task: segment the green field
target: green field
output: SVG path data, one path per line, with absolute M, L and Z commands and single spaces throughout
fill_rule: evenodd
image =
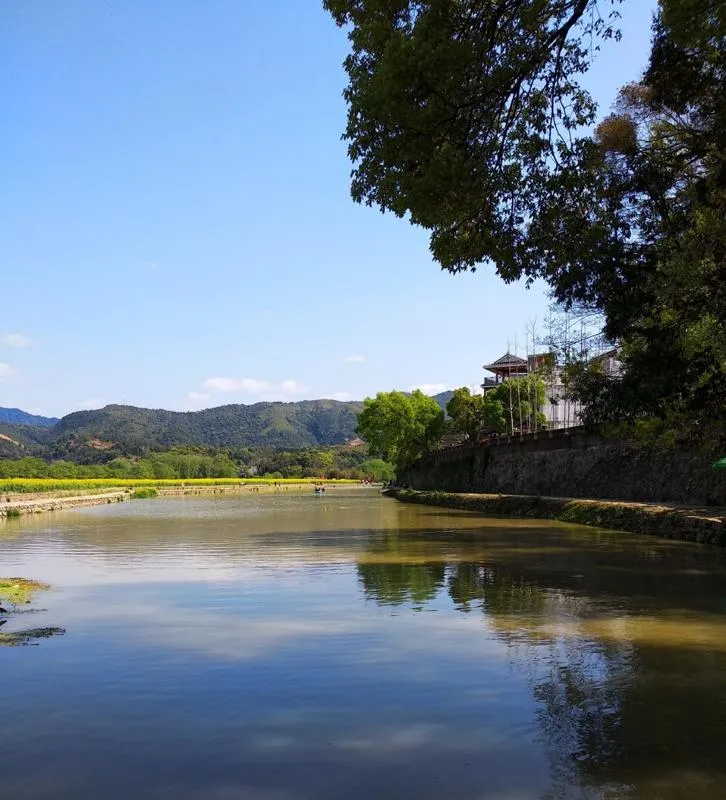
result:
M 314 484 L 323 482 L 327 485 L 346 484 L 355 484 L 359 481 L 344 479 L 334 479 L 298 478 L 283 479 L 261 478 L 245 478 L 155 479 L 91 478 L 85 479 L 22 478 L 0 478 L 0 494 L 37 493 L 59 491 L 78 491 L 79 493 L 109 489 L 140 488 L 154 488 L 230 486 L 257 486 L 308 484 Z

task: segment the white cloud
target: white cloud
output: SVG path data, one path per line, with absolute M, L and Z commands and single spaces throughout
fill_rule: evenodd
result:
M 101 408 L 107 405 L 107 400 L 100 398 L 89 398 L 84 400 L 77 404 L 77 410 L 93 410 Z
M 350 355 L 343 358 L 343 363 L 350 364 L 356 364 L 363 363 L 365 360 L 364 356 L 355 354 L 354 355 Z
M 0 335 L 0 344 L 6 346 L 20 348 L 27 347 L 32 344 L 32 339 L 29 337 L 19 333 L 9 333 Z
M 203 387 L 213 393 L 236 393 L 249 395 L 261 400 L 275 400 L 291 398 L 305 393 L 309 388 L 296 380 L 290 379 L 284 380 L 279 383 L 273 383 L 263 380 L 252 378 L 243 378 L 239 379 L 228 377 L 215 377 L 207 379 L 203 382 Z
M 297 381 L 295 380 L 286 380 L 281 382 L 280 388 L 285 394 L 294 395 L 300 394 L 305 392 L 307 388 Z
M 185 400 L 185 410 L 197 410 L 208 407 L 213 395 L 208 393 L 193 391 L 187 393 Z
M 331 399 L 343 402 L 351 400 L 351 395 L 346 392 L 335 392 L 331 395 Z
M 6 363 L 0 363 L 0 380 L 7 379 L 12 377 L 16 374 L 16 370 Z
M 426 383 L 411 387 L 411 391 L 418 389 L 423 393 L 427 395 L 434 395 L 448 390 L 447 384 L 441 383 Z
M 268 390 L 270 386 L 266 381 L 250 378 L 236 379 L 228 377 L 216 377 L 207 379 L 203 382 L 204 387 L 214 392 L 244 392 L 252 394 L 260 394 Z

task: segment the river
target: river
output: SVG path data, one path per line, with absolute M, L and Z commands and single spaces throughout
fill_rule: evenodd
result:
M 464 512 L 400 504 L 371 490 L 335 488 L 323 496 L 301 494 L 173 498 L 129 502 L 10 520 L 0 525 L 0 573 L 47 580 L 53 587 L 8 621 L 1 631 L 44 628 L 65 630 L 26 646 L 1 648 L 0 799 L 295 800 L 316 798 L 556 800 L 562 798 L 713 799 L 726 797 L 726 564 L 721 550 L 545 521 L 488 519 Z

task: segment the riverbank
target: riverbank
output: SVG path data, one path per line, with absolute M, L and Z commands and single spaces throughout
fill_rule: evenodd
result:
M 386 495 L 405 502 L 454 508 L 494 516 L 551 519 L 566 522 L 720 546 L 726 546 L 726 509 L 722 508 L 618 501 L 519 495 L 460 493 L 392 488 L 383 491 Z
M 120 487 L 115 489 L 88 491 L 74 494 L 67 491 L 58 492 L 7 494 L 0 497 L 0 519 L 38 513 L 61 510 L 69 508 L 124 502 L 134 498 L 134 489 L 127 487 Z M 276 485 L 270 483 L 225 485 L 185 486 L 153 486 L 159 496 L 171 496 L 217 494 L 273 494 L 287 492 L 312 492 L 312 484 L 308 482 L 299 483 L 280 483 Z M 350 488 L 359 484 L 325 481 L 325 486 L 329 490 L 341 485 Z

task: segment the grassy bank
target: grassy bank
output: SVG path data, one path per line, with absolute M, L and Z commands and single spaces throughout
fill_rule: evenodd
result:
M 726 509 L 661 504 L 516 495 L 466 494 L 393 488 L 385 491 L 387 495 L 402 501 L 466 510 L 489 516 L 499 516 L 550 519 L 577 524 L 606 528 L 726 547 Z
M 231 486 L 258 486 L 285 485 L 309 485 L 320 483 L 322 479 L 308 478 L 299 478 L 279 479 L 257 478 L 242 479 L 236 478 L 165 479 L 135 479 L 113 478 L 67 479 L 41 478 L 0 478 L 0 495 L 62 491 L 70 491 L 80 493 L 111 489 L 157 488 Z M 327 480 L 322 481 L 327 485 L 346 484 L 357 484 L 358 481 L 345 479 Z

